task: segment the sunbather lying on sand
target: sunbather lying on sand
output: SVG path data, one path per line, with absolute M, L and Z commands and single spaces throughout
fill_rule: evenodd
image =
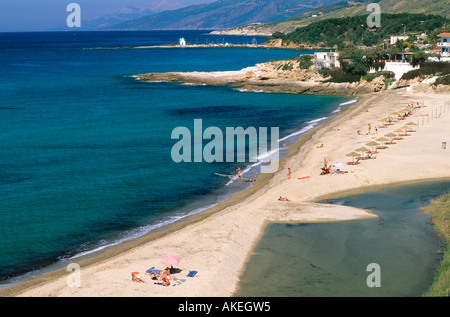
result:
M 290 200 L 286 197 L 279 196 L 281 197 L 277 200 L 282 201 L 292 201 Z

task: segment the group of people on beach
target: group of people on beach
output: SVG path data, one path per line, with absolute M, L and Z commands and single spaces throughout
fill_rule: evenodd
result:
M 328 163 L 326 159 L 326 157 L 323 162 L 323 168 L 322 166 L 320 175 L 324 175 L 329 174 L 333 171 L 331 169 L 332 165 L 328 165 Z
M 370 123 L 368 125 L 368 131 L 366 135 L 370 135 L 372 130 L 372 127 Z M 378 134 L 378 129 L 375 125 L 374 130 L 373 134 L 375 135 Z M 359 129 L 358 128 L 357 133 L 358 135 L 364 135 L 362 134 L 361 134 L 361 130 Z
M 162 283 L 162 286 L 170 286 L 171 270 L 177 270 L 172 267 L 173 268 L 166 267 L 165 269 L 159 272 L 159 279 Z M 138 272 L 132 272 L 132 281 L 134 282 L 145 283 L 145 282 L 142 277 Z M 149 277 L 153 280 L 158 280 L 158 275 L 155 273 L 151 273 Z M 157 282 L 154 283 L 157 284 Z

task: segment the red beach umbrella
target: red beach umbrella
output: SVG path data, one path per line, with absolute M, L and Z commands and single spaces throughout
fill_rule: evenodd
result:
M 162 257 L 160 261 L 162 264 L 169 265 L 173 265 L 178 264 L 180 260 L 177 256 L 173 255 L 166 255 Z

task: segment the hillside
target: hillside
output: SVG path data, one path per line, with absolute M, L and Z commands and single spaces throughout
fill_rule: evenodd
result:
M 380 6 L 382 13 L 418 13 L 438 15 L 445 17 L 450 18 L 450 0 L 423 0 L 419 1 L 407 0 L 390 0 L 372 1 L 358 0 L 356 1 L 342 1 L 301 13 L 279 22 L 256 25 L 245 25 L 232 29 L 215 32 L 213 33 L 240 35 L 270 35 L 276 32 L 288 33 L 293 31 L 299 27 L 303 27 L 311 23 L 326 19 L 348 17 L 367 14 L 367 5 L 372 2 L 377 2 Z
M 355 45 L 372 46 L 378 44 L 382 40 L 393 34 L 402 34 L 404 30 L 403 23 L 408 32 L 429 34 L 439 29 L 450 20 L 444 17 L 436 15 L 416 14 L 403 13 L 399 14 L 381 14 L 381 20 L 382 22 L 380 27 L 371 29 L 366 24 L 367 15 L 360 15 L 341 18 L 334 18 L 323 20 L 309 24 L 307 26 L 299 28 L 292 32 L 285 34 L 278 32 L 265 40 L 275 39 L 282 39 L 283 45 L 296 44 L 306 44 L 325 47 L 338 47 L 347 43 L 352 43 Z
M 305 11 L 340 1 L 338 0 L 219 0 L 212 3 L 193 5 L 181 9 L 164 11 L 159 13 L 120 23 L 104 29 L 121 30 L 161 30 L 202 29 L 221 29 L 230 28 L 246 24 L 281 21 Z

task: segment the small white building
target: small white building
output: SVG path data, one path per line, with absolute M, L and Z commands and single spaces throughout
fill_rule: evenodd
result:
M 450 56 L 450 33 L 442 33 L 437 35 L 437 36 L 442 38 L 441 39 L 440 42 L 437 43 L 437 46 L 440 50 L 440 55 L 443 56 Z
M 315 52 L 314 55 L 314 67 L 315 69 L 328 68 L 333 68 L 337 67 L 338 68 L 340 67 L 340 63 L 338 59 L 339 55 L 339 53 L 335 52 Z
M 396 44 L 396 42 L 400 40 L 403 41 L 405 41 L 410 37 L 405 35 L 406 36 L 391 36 L 390 39 L 390 44 L 392 45 Z
M 186 42 L 184 38 L 180 38 L 179 41 L 179 45 L 181 46 L 185 46 L 186 44 Z

